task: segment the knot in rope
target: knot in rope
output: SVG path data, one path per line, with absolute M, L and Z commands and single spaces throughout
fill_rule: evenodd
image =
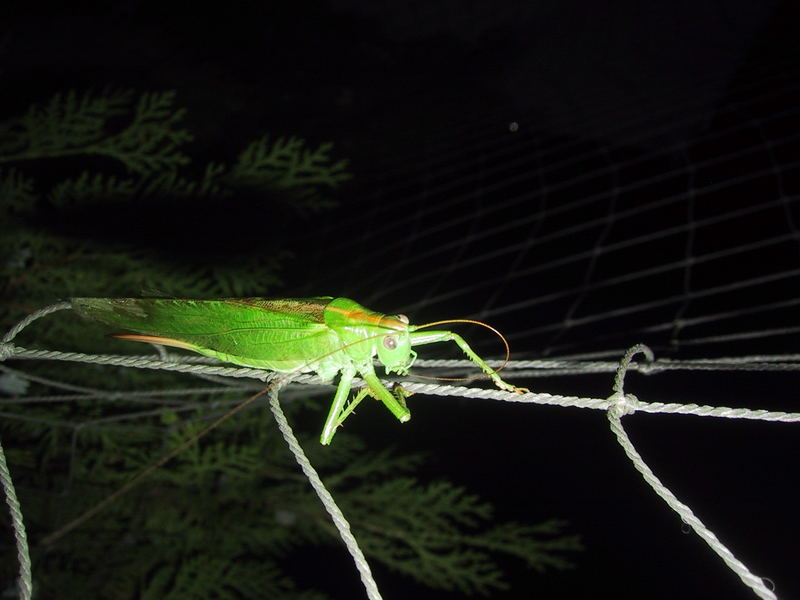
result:
M 636 412 L 638 405 L 638 398 L 632 394 L 625 394 L 621 392 L 616 392 L 607 399 L 609 404 L 608 409 L 609 414 L 617 418 L 621 418 L 622 416 L 634 414 Z

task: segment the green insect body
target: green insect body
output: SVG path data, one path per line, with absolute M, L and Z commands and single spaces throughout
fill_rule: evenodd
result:
M 403 423 L 411 418 L 405 400 L 407 393 L 398 385 L 390 392 L 378 378 L 372 365 L 375 355 L 388 373 L 406 374 L 417 356 L 411 346 L 453 340 L 501 389 L 519 392 L 525 391 L 504 382 L 458 335 L 448 331 L 417 331 L 405 315 L 389 316 L 372 311 L 347 298 L 317 297 L 300 299 L 235 298 L 212 300 L 199 300 L 148 298 L 71 298 L 72 305 L 78 313 L 111 326 L 131 330 L 137 334 L 114 334 L 119 338 L 183 348 L 233 364 L 284 372 L 315 372 L 327 382 L 341 373 L 335 396 L 320 438 L 321 444 L 329 444 L 338 428 L 367 393 L 377 398 Z M 358 374 L 368 385 L 347 402 L 353 379 Z

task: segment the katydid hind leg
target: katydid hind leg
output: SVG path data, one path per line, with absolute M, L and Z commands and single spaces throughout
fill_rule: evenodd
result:
M 497 387 L 505 391 L 509 391 L 521 394 L 529 392 L 528 388 L 523 388 L 515 386 L 504 381 L 495 370 L 489 366 L 486 362 L 475 353 L 462 337 L 455 333 L 448 331 L 425 331 L 411 333 L 410 336 L 412 346 L 451 341 L 457 344 L 467 357 L 480 368 L 483 372 L 489 376 Z

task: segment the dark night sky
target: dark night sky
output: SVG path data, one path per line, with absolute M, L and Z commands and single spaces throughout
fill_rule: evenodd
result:
M 730 88 L 753 64 L 781 73 L 781 63 L 795 64 L 797 11 L 789 1 L 639 3 L 632 0 L 614 3 L 564 1 L 506 3 L 449 1 L 401 3 L 332 0 L 328 2 L 231 4 L 208 9 L 197 6 L 177 17 L 162 3 L 129 1 L 99 13 L 52 12 L 44 20 L 37 6 L 5 11 L 0 28 L 0 110 L 12 115 L 60 90 L 111 87 L 178 90 L 179 103 L 190 107 L 186 125 L 196 133 L 195 154 L 208 160 L 237 150 L 256 133 L 299 134 L 318 141 L 335 140 L 337 154 L 351 158 L 355 180 L 340 193 L 354 201 L 325 222 L 325 248 L 312 236 L 299 236 L 296 267 L 287 276 L 287 295 L 342 294 L 364 299 L 388 278 L 403 276 L 375 246 L 369 265 L 345 279 L 316 265 L 332 252 L 346 265 L 354 249 L 343 242 L 363 235 L 348 219 L 373 199 L 377 186 L 416 185 L 415 172 L 438 177 L 436 169 L 420 167 L 438 145 L 456 147 L 469 128 L 491 114 L 500 127 L 517 119 L 531 138 L 544 129 L 553 138 L 587 139 L 596 144 L 648 153 L 665 144 L 689 143 L 699 130 L 714 123 L 715 111 Z M 498 518 L 534 521 L 555 515 L 569 520 L 587 547 L 574 570 L 534 577 L 516 568 L 511 592 L 498 598 L 554 597 L 754 598 L 697 537 L 682 534 L 679 519 L 646 487 L 613 441 L 603 414 L 528 407 L 477 405 L 461 398 L 415 406 L 414 420 L 400 430 L 375 408 L 365 409 L 360 418 L 372 416 L 383 425 L 352 427 L 377 446 L 390 435 L 401 450 L 421 450 L 437 456 L 425 473 L 469 484 L 498 506 Z M 649 464 L 754 571 L 777 581 L 779 598 L 800 598 L 795 570 L 798 486 L 791 455 L 796 455 L 798 428 L 788 425 L 691 422 L 637 416 L 629 419 L 631 437 Z M 724 381 L 700 374 L 692 379 L 632 379 L 636 394 L 725 404 L 734 397 L 748 406 L 797 386 L 792 378 L 725 377 Z M 314 557 L 339 573 L 353 573 L 345 583 L 332 575 L 320 575 L 321 584 L 342 591 L 340 597 L 360 597 L 356 576 L 345 554 L 326 549 Z M 535 380 L 537 390 L 596 397 L 599 390 L 610 390 L 610 374 L 577 380 Z M 458 595 L 428 594 L 377 567 L 378 582 L 386 600 L 406 596 L 454 598 Z M 389 311 L 409 303 L 420 292 L 409 285 L 374 308 Z M 680 104 L 682 118 L 665 127 L 662 114 Z M 484 298 L 462 298 L 465 313 L 482 309 Z M 447 317 L 436 305 L 422 308 L 426 318 Z M 637 121 L 638 130 L 619 128 L 620 121 Z

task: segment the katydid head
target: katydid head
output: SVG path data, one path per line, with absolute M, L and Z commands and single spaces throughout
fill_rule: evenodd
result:
M 405 375 L 418 355 L 411 348 L 408 325 L 409 321 L 408 317 L 404 315 L 391 316 L 384 319 L 389 326 L 387 333 L 377 338 L 376 348 L 379 360 L 384 366 L 387 374 L 394 373 Z M 402 327 L 397 327 L 398 323 Z

